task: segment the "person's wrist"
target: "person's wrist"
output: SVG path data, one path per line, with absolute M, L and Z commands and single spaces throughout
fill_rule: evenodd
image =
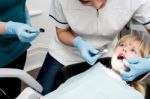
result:
M 150 55 L 150 53 L 147 57 L 149 61 L 150 64 Z M 148 72 L 150 72 L 150 65 L 149 63 L 148 65 L 149 69 Z
M 81 43 L 85 40 L 82 39 L 82 37 L 78 36 L 74 38 L 73 41 L 73 45 L 77 48 L 79 48 Z
M 3 34 L 7 32 L 5 30 L 6 22 L 1 22 L 0 20 L 0 26 L 1 24 L 0 30 L 0 34 Z
M 5 30 L 7 34 L 15 34 L 14 29 L 13 31 L 14 23 L 13 21 L 10 21 L 6 23 L 5 26 Z
M 150 53 L 149 56 L 148 54 L 146 58 L 149 59 L 150 59 Z

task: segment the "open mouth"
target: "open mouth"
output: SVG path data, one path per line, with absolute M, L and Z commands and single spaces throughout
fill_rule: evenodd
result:
M 123 54 L 119 54 L 117 57 L 117 59 L 121 60 L 125 59 L 125 56 Z
M 123 64 L 123 59 L 126 59 L 124 55 L 125 54 L 119 54 L 117 57 L 117 59 L 122 61 Z M 130 70 L 130 68 L 128 68 L 128 67 L 124 65 L 126 73 L 127 72 L 131 71 Z

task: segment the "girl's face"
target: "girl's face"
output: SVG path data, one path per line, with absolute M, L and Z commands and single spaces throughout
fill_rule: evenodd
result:
M 118 73 L 119 73 L 120 70 L 123 70 L 128 71 L 129 69 L 124 65 L 123 60 L 124 59 L 128 60 L 131 59 L 139 57 L 141 57 L 140 48 L 132 44 L 132 42 L 124 42 L 126 41 L 119 43 L 117 47 L 116 47 L 112 56 L 111 65 L 112 63 L 112 70 L 113 70 Z
M 104 7 L 106 3 L 107 0 L 79 0 L 83 5 L 87 6 L 91 6 L 97 9 L 100 9 Z

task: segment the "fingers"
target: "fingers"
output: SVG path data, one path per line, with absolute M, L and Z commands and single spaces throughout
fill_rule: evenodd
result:
M 99 51 L 94 48 L 90 46 L 88 50 L 87 49 L 87 53 L 85 50 L 85 54 L 86 54 L 84 58 L 85 58 L 86 62 L 91 65 L 94 65 L 97 60 L 100 56 L 98 53 Z
M 98 55 L 99 51 L 98 50 L 92 47 L 91 46 L 89 50 L 90 58 L 88 63 L 91 65 L 94 65 L 96 62 L 100 57 L 99 53 Z M 92 55 L 91 56 L 91 54 L 92 54 Z
M 129 64 L 127 60 L 125 59 L 123 59 L 123 61 L 124 65 L 128 66 Z
M 100 56 L 99 55 L 95 55 L 95 56 L 91 58 L 88 60 L 87 59 L 88 64 L 93 65 L 95 64 L 97 60 Z
M 38 35 L 38 33 L 31 33 L 33 34 L 29 34 L 23 37 L 23 38 L 25 42 L 29 42 L 36 38 Z
M 94 65 L 96 61 L 97 61 L 100 56 L 100 55 L 97 54 L 93 56 L 89 55 L 91 54 L 87 52 L 84 52 L 82 56 L 83 56 L 84 59 L 88 64 L 93 65 Z
M 125 66 L 131 69 L 134 69 L 136 64 L 140 63 L 140 60 L 143 58 L 137 58 L 135 59 L 128 60 L 124 59 L 123 58 L 123 62 Z
M 41 32 L 29 26 L 25 27 L 24 26 L 24 31 L 27 33 L 37 33 Z
M 129 64 L 138 64 L 140 61 L 141 60 L 143 59 L 141 58 L 137 58 L 129 60 L 128 59 Z
M 29 42 L 33 40 L 33 39 L 39 35 L 39 32 L 36 32 L 38 31 L 29 27 L 25 28 L 24 26 L 24 28 L 19 30 L 18 33 L 19 31 L 18 35 L 19 39 L 23 42 Z M 24 30 L 23 31 L 23 29 L 24 29 Z
M 132 81 L 134 79 L 134 75 L 133 77 L 132 72 L 127 72 L 123 70 L 120 70 L 120 73 L 122 77 L 125 81 Z
M 94 54 L 95 55 L 99 53 L 100 52 L 96 49 L 92 47 L 89 47 L 89 53 Z

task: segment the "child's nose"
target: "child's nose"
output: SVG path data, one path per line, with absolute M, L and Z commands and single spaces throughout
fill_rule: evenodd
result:
M 123 52 L 127 52 L 127 47 L 123 47 L 122 51 L 123 49 Z

